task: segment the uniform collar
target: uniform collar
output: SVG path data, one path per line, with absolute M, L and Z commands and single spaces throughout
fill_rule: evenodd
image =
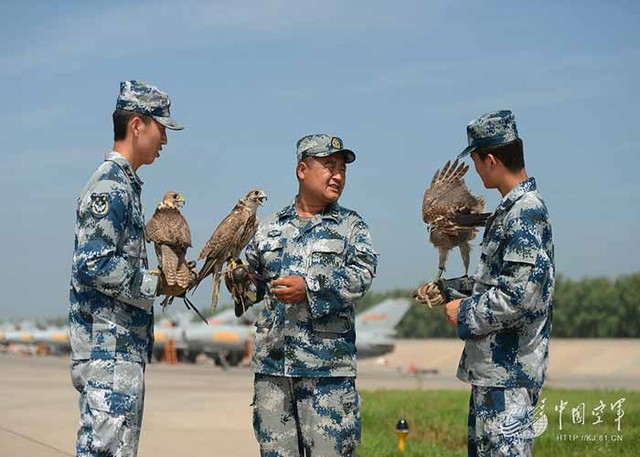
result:
M 134 185 L 135 185 L 139 188 L 142 188 L 143 182 L 132 168 L 130 164 L 126 158 L 120 153 L 115 151 L 112 151 L 105 154 L 105 161 L 111 161 L 117 164 L 123 171 Z
M 525 195 L 526 193 L 536 191 L 537 189 L 535 178 L 531 177 L 515 186 L 502 200 L 498 206 L 495 212 L 496 214 L 501 212 L 506 211 L 513 206 L 515 202 Z
M 337 221 L 339 216 L 340 208 L 337 202 L 331 204 L 327 206 L 319 216 L 323 219 L 332 219 Z M 280 220 L 293 218 L 298 216 L 295 203 L 296 203 L 296 199 L 294 198 L 290 205 L 287 206 L 278 212 L 277 216 Z

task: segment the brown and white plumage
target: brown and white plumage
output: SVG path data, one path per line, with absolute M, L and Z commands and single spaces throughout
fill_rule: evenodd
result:
M 145 227 L 145 234 L 147 241 L 153 242 L 160 267 L 168 285 L 173 286 L 177 285 L 183 288 L 188 288 L 190 280 L 190 271 L 186 255 L 187 250 L 191 245 L 191 235 L 187 221 L 180 212 L 180 208 L 185 202 L 184 198 L 179 193 L 171 191 L 165 193 L 162 201 L 157 207 L 154 214 Z
M 229 260 L 238 258 L 244 248 L 255 234 L 258 227 L 258 220 L 256 216 L 257 209 L 266 201 L 267 197 L 263 190 L 255 189 L 247 193 L 235 206 L 229 215 L 219 224 L 199 255 L 199 259 L 205 259 L 205 263 L 198 274 L 197 282 L 194 288 L 211 273 L 213 282 L 211 305 L 214 310 L 217 304 L 223 265 Z
M 436 276 L 437 281 L 444 270 L 448 252 L 455 247 L 459 247 L 462 257 L 466 275 L 468 271 L 470 248 L 469 241 L 476 236 L 478 226 L 484 225 L 489 214 L 483 212 L 485 205 L 484 199 L 473 195 L 466 186 L 463 178 L 468 170 L 469 166 L 463 163 L 458 164 L 457 158 L 452 165 L 449 160 L 441 170 L 436 170 L 430 186 L 424 193 L 422 207 L 422 217 L 424 222 L 428 224 L 430 242 L 439 250 L 439 270 Z

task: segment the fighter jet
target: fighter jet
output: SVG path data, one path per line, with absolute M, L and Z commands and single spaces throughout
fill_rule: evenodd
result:
M 164 348 L 164 343 L 171 338 L 175 341 L 179 359 L 193 362 L 199 354 L 203 353 L 209 356 L 218 364 L 236 365 L 250 354 L 254 336 L 254 324 L 260 305 L 250 308 L 254 315 L 245 315 L 241 318 L 236 318 L 232 308 L 220 312 L 207 320 L 209 324 L 201 323 L 190 323 L 190 316 L 179 318 L 174 327 L 169 328 L 156 325 L 154 351 L 160 356 Z M 395 348 L 395 328 L 411 306 L 411 301 L 407 299 L 388 299 L 355 316 L 357 358 L 361 359 L 380 356 L 390 352 Z
M 412 304 L 410 300 L 402 298 L 396 299 L 389 299 L 382 302 L 357 315 L 355 323 L 356 337 L 357 358 L 362 359 L 372 357 L 378 357 L 393 351 L 395 347 L 395 328 L 399 323 L 407 312 Z

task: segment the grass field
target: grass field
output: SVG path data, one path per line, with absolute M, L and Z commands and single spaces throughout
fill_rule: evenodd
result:
M 363 391 L 362 396 L 362 442 L 357 454 L 362 457 L 390 457 L 394 456 L 423 457 L 466 456 L 467 420 L 469 393 L 458 391 Z M 640 392 L 605 390 L 557 390 L 545 389 L 541 393 L 539 407 L 545 400 L 544 407 L 540 412 L 547 416 L 548 427 L 535 439 L 534 456 L 553 457 L 576 456 L 584 457 L 623 456 L 640 456 Z M 400 417 L 406 418 L 410 427 L 404 454 L 398 451 L 395 425 Z M 624 414 L 620 421 L 620 432 L 616 424 L 617 408 L 610 406 L 623 398 L 621 406 Z M 584 403 L 584 425 L 577 416 L 574 424 L 572 410 L 581 408 Z M 561 432 L 559 409 L 563 404 Z M 599 415 L 602 422 L 596 424 Z

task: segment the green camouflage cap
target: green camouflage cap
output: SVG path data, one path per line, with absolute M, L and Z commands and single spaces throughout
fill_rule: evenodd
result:
M 355 153 L 349 149 L 345 149 L 341 138 L 325 134 L 313 134 L 302 137 L 297 143 L 297 158 L 298 162 L 308 157 L 325 157 L 337 153 L 341 153 L 344 157 L 346 163 L 351 163 L 355 161 L 356 157 Z
M 116 109 L 131 111 L 150 116 L 167 128 L 174 130 L 182 130 L 184 127 L 171 118 L 170 111 L 170 99 L 166 93 L 161 91 L 156 87 L 141 81 L 133 80 L 120 82 L 120 93 L 116 105 Z
M 468 145 L 458 156 L 458 158 L 464 157 L 477 149 L 509 143 L 518 139 L 518 134 L 516 126 L 515 117 L 511 111 L 507 110 L 501 110 L 483 114 L 470 122 L 467 127 Z

